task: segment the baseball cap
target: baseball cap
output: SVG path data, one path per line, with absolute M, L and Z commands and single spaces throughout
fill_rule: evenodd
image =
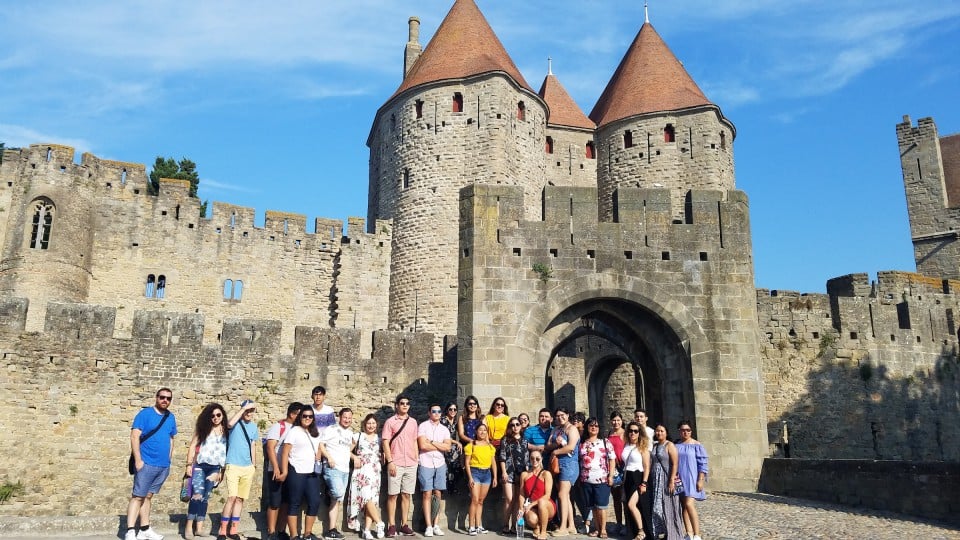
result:
M 253 400 L 247 399 L 246 399 L 241 402 L 241 408 L 243 408 L 250 404 L 254 403 Z

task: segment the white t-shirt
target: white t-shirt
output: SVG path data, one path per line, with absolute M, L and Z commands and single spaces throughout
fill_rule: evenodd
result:
M 320 436 L 320 441 L 324 444 L 327 455 L 334 460 L 334 469 L 344 472 L 349 472 L 350 461 L 350 453 L 352 446 L 354 431 L 343 427 L 339 424 L 336 425 L 326 428 Z
M 272 440 L 279 441 L 277 442 L 276 451 L 277 461 L 279 464 L 282 453 L 282 447 L 285 439 L 292 429 L 293 425 L 285 420 L 281 420 L 272 425 L 267 432 L 266 437 L 267 441 Z M 271 462 L 267 459 L 267 471 L 274 471 Z
M 318 409 L 315 406 L 311 405 L 315 415 L 314 422 L 322 435 L 325 429 L 336 424 L 337 424 L 337 417 L 334 408 L 326 403 Z
M 624 464 L 624 469 L 628 471 L 636 471 L 643 472 L 643 467 L 642 452 L 634 445 L 627 444 L 621 452 L 621 459 Z
M 319 437 L 311 437 L 308 432 L 298 425 L 290 429 L 285 438 L 284 445 L 288 445 L 291 447 L 288 458 L 289 466 L 293 468 L 297 473 L 304 474 L 310 474 L 314 472 L 314 467 L 316 460 L 316 450 L 319 444 Z

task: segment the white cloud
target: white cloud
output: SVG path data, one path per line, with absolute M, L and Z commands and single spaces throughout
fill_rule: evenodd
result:
M 258 193 L 259 190 L 236 184 L 226 182 L 222 182 L 208 178 L 202 178 L 198 185 L 198 190 L 205 193 L 208 191 L 219 192 L 221 191 L 247 193 Z
M 26 147 L 32 144 L 47 143 L 54 143 L 73 147 L 76 151 L 77 155 L 87 152 L 91 152 L 92 144 L 81 138 L 74 138 L 66 136 L 43 133 L 23 126 L 8 124 L 0 124 L 0 142 L 4 142 L 7 147 Z

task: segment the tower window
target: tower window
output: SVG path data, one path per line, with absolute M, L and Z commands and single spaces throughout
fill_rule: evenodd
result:
M 423 108 L 424 102 L 421 100 L 417 100 L 415 103 L 415 108 L 416 118 L 419 119 L 423 117 Z
M 155 297 L 162 300 L 165 296 L 165 291 L 166 279 L 164 275 L 160 275 L 157 279 L 156 286 L 156 293 Z
M 30 248 L 35 249 L 48 249 L 52 225 L 54 209 L 52 202 L 47 199 L 38 199 L 34 204 L 34 213 L 32 221 L 32 226 L 30 244 Z
M 721 149 L 725 150 L 726 148 L 726 137 L 725 132 L 721 132 L 720 135 L 720 145 Z
M 525 121 L 525 104 L 523 101 L 519 101 L 517 107 L 517 119 L 521 121 Z
M 452 104 L 452 112 L 457 113 L 463 112 L 463 97 L 461 93 L 458 92 L 454 94 Z
M 670 143 L 675 142 L 675 130 L 672 124 L 666 124 L 664 131 L 664 142 Z
M 147 298 L 153 298 L 155 293 L 156 281 L 155 275 L 151 274 L 147 276 L 144 296 Z
M 553 154 L 554 152 L 554 142 L 552 138 L 553 137 L 547 136 L 546 139 L 546 143 L 545 150 L 547 154 Z
M 403 172 L 402 184 L 402 188 L 405 189 L 409 188 L 410 184 L 410 174 L 409 169 L 405 168 Z
M 595 152 L 594 145 L 592 141 L 586 143 L 585 150 L 585 157 L 588 159 L 595 159 Z
M 242 297 L 243 289 L 243 284 L 242 280 L 235 280 L 227 279 L 224 281 L 223 292 L 223 300 L 241 301 Z
M 623 140 L 624 148 L 633 148 L 633 139 L 631 130 L 625 130 L 623 136 Z
M 396 130 L 396 118 L 395 114 L 391 114 L 391 132 Z

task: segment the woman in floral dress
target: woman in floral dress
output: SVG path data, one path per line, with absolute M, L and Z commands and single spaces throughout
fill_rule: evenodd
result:
M 364 540 L 370 540 L 384 537 L 385 526 L 381 519 L 379 507 L 381 481 L 382 461 L 381 447 L 377 420 L 373 414 L 368 414 L 364 419 L 361 433 L 356 434 L 353 460 L 355 468 L 353 474 L 349 510 L 350 519 L 349 524 L 351 528 L 359 529 L 359 515 L 361 510 L 365 511 L 363 534 Z M 375 534 L 370 528 L 375 523 Z

